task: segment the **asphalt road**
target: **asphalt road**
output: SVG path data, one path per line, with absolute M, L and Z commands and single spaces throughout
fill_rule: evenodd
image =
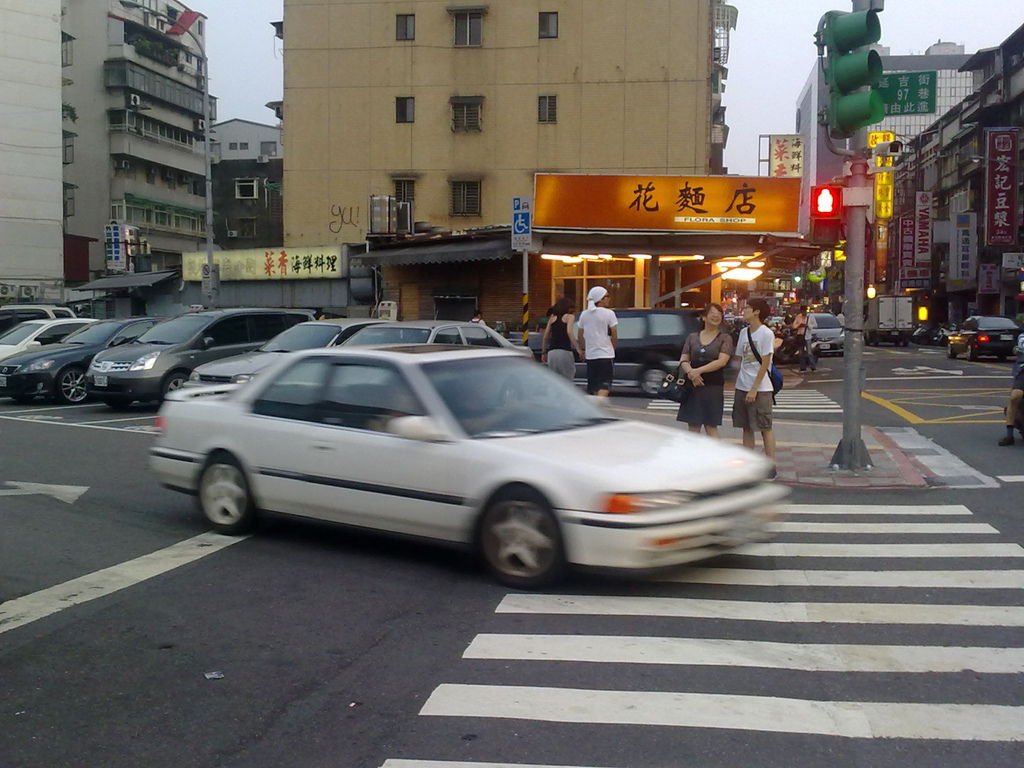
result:
M 41 403 L 31 407 L 0 403 L 0 766 L 11 766 L 333 766 L 409 768 L 474 765 L 669 766 L 949 765 L 967 762 L 978 768 L 1021 765 L 1024 582 L 1020 483 L 979 490 L 878 491 L 850 498 L 829 490 L 796 489 L 791 500 L 802 505 L 774 548 L 653 582 L 578 575 L 553 595 L 522 598 L 490 582 L 466 554 L 304 522 L 271 520 L 246 540 L 210 537 L 191 499 L 159 488 L 146 468 L 153 409 L 114 414 L 98 404 L 59 410 Z M 925 351 L 882 349 L 868 357 L 866 419 L 872 424 L 912 426 L 989 475 L 1024 475 L 1024 446 L 998 449 L 997 390 L 1008 383 L 1009 365 L 968 364 Z M 800 387 L 841 402 L 841 361 L 831 360 Z M 60 500 L 10 482 L 71 486 Z M 927 388 L 946 392 L 946 408 L 920 397 Z M 956 404 L 980 406 L 969 418 L 950 420 Z M 800 413 L 800 420 L 839 420 L 841 413 Z M 645 398 L 623 397 L 616 405 L 649 410 Z M 816 544 L 848 547 L 844 555 L 816 553 Z M 900 548 L 925 544 L 924 557 Z

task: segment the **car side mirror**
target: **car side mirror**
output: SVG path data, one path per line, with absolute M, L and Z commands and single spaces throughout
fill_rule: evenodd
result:
M 412 440 L 431 443 L 444 442 L 452 442 L 452 436 L 433 418 L 426 416 L 399 416 L 389 420 L 386 428 L 388 432 L 397 436 Z
M 29 342 L 27 346 L 28 347 L 32 348 L 39 347 L 43 346 L 43 342 L 38 340 L 34 340 L 30 342 Z
M 207 336 L 203 337 L 200 343 L 200 348 L 203 350 L 207 350 L 215 346 L 216 342 L 215 337 Z

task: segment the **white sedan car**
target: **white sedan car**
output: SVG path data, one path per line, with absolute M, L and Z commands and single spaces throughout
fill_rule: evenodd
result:
M 0 360 L 47 345 L 60 343 L 67 336 L 86 325 L 97 322 L 95 319 L 83 318 L 62 318 L 60 319 L 41 319 L 25 321 L 15 326 L 0 336 Z
M 646 571 L 714 556 L 745 543 L 764 538 L 768 522 L 777 517 L 786 488 L 767 481 L 773 465 L 753 452 L 677 429 L 613 418 L 562 378 L 511 350 L 412 345 L 403 347 L 318 349 L 292 353 L 258 378 L 232 391 L 201 388 L 171 393 L 159 412 L 151 465 L 165 486 L 197 495 L 200 508 L 214 529 L 231 534 L 251 529 L 258 511 L 284 513 L 476 547 L 488 569 L 503 583 L 523 589 L 553 583 L 569 565 Z

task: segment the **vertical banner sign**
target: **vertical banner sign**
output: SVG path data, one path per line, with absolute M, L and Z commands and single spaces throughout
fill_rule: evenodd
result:
M 914 220 L 915 232 L 914 265 L 919 267 L 930 266 L 931 262 L 932 231 L 931 222 L 931 213 L 932 193 L 924 191 L 920 191 L 915 194 L 915 215 Z
M 972 212 L 955 214 L 953 222 L 955 237 L 953 252 L 950 267 L 949 280 L 954 281 L 962 281 L 973 282 L 976 270 L 977 256 L 977 214 Z
M 769 135 L 770 155 L 770 175 L 777 178 L 799 178 L 803 177 L 804 161 L 804 148 L 802 135 Z
M 990 263 L 984 263 L 979 265 L 978 272 L 978 294 L 999 294 L 999 288 L 998 265 Z
M 887 282 L 887 268 L 889 253 L 889 221 L 884 221 L 875 223 L 875 253 L 873 282 Z
M 1015 246 L 1017 242 L 1018 218 L 1018 130 L 1010 128 L 986 129 L 986 212 L 985 243 L 991 246 Z
M 914 218 L 910 216 L 901 216 L 899 220 L 899 244 L 898 248 L 899 260 L 899 267 L 898 272 L 901 289 L 908 273 L 914 267 L 914 248 L 915 244 L 914 227 Z

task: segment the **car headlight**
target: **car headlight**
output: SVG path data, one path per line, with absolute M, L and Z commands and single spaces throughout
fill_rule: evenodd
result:
M 157 359 L 160 355 L 160 351 L 153 351 L 139 358 L 130 366 L 129 371 L 145 371 L 153 368 Z
M 256 376 L 255 374 L 247 373 L 243 373 L 234 375 L 231 380 L 234 383 L 243 383 L 249 381 Z
M 25 372 L 35 372 L 47 370 L 53 366 L 57 362 L 53 359 L 37 360 L 26 367 Z
M 681 506 L 694 498 L 695 494 L 683 491 L 667 491 L 659 493 L 637 494 L 611 494 L 604 498 L 600 511 L 612 514 L 634 514 Z
M 189 381 L 196 382 L 200 381 L 200 374 L 195 370 L 191 372 L 189 377 Z

